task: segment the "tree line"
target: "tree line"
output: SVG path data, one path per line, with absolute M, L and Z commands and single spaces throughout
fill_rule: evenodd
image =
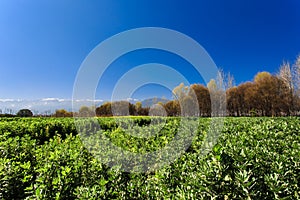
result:
M 268 72 L 261 72 L 257 73 L 253 80 L 248 82 L 242 83 L 236 87 L 234 84 L 234 79 L 232 75 L 226 74 L 220 70 L 216 78 L 211 80 L 207 85 L 197 84 L 186 86 L 182 83 L 173 90 L 174 99 L 165 103 L 159 103 L 149 108 L 143 108 L 141 102 L 134 104 L 125 101 L 113 102 L 108 102 L 95 109 L 96 116 L 129 115 L 148 115 L 171 116 L 198 116 L 202 117 L 217 116 L 292 116 L 300 114 L 300 54 L 293 65 L 285 61 L 281 66 L 279 70 L 275 75 Z M 196 104 L 199 109 L 194 109 Z
M 197 116 L 201 117 L 220 116 L 300 116 L 300 54 L 293 65 L 284 61 L 275 75 L 268 72 L 261 72 L 257 73 L 253 80 L 235 86 L 233 77 L 230 73 L 226 74 L 220 69 L 216 78 L 211 80 L 206 86 L 202 84 L 193 84 L 187 87 L 182 83 L 173 89 L 173 99 L 165 103 L 159 102 L 150 107 L 143 107 L 141 102 L 132 103 L 125 101 L 107 102 L 98 107 L 92 107 L 82 106 L 77 113 L 69 112 L 63 109 L 58 110 L 51 116 L 56 117 L 66 117 L 79 116 L 83 117 L 94 116 L 125 116 L 129 115 L 138 116 Z M 23 114 L 19 111 L 18 116 Z

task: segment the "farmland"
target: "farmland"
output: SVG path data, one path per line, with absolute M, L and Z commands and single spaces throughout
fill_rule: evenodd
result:
M 0 118 L 0 199 L 102 199 L 233 199 L 300 199 L 300 119 L 295 117 L 285 118 L 241 117 L 239 118 L 226 118 L 222 132 L 217 142 L 206 156 L 201 153 L 201 148 L 210 125 L 210 118 L 199 118 L 189 123 L 199 123 L 196 133 L 189 148 L 171 164 L 162 167 L 145 173 L 135 173 L 123 172 L 118 166 L 110 167 L 99 161 L 94 155 L 93 148 L 87 148 L 77 131 L 73 118 Z M 115 122 L 115 118 L 97 118 L 103 133 L 97 132 L 90 138 L 89 142 L 97 141 L 102 133 L 114 144 L 127 151 L 144 154 L 143 153 L 157 150 L 168 144 L 174 136 L 180 123 L 180 118 L 173 117 L 161 118 L 163 125 L 150 123 L 150 118 L 144 117 L 133 117 L 132 134 L 122 131 L 122 127 L 128 125 L 129 118 L 123 118 L 123 125 Z M 93 131 L 93 125 L 88 119 L 84 119 L 80 130 L 87 132 Z M 138 134 L 149 134 L 149 137 L 137 137 Z M 185 124 L 184 130 L 188 131 L 189 124 Z

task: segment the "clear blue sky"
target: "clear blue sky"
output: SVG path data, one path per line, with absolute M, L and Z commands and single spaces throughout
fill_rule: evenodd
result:
M 193 38 L 205 48 L 218 66 L 233 74 L 237 83 L 251 80 L 258 71 L 265 71 L 275 72 L 284 59 L 292 62 L 300 52 L 300 0 L 275 0 L 271 1 L 255 0 L 250 1 L 232 0 L 187 1 L 161 0 L 144 1 L 140 0 L 117 1 L 111 0 L 88 1 L 82 0 L 48 0 L 42 1 L 34 0 L 0 0 L 0 99 L 6 98 L 19 99 L 36 99 L 49 97 L 66 98 L 70 99 L 76 74 L 83 60 L 96 45 L 110 36 L 129 29 L 148 26 L 163 27 L 179 31 Z M 110 73 L 115 75 L 102 81 L 108 92 L 123 70 L 130 69 L 127 67 L 150 62 L 157 62 L 172 65 L 179 68 L 185 65 L 184 61 L 165 52 L 153 51 L 134 52 L 126 57 L 116 60 L 115 67 L 112 66 Z M 156 87 L 144 87 L 151 95 L 160 90 Z M 105 98 L 109 96 L 103 91 L 99 98 Z M 124 69 L 120 70 L 120 65 L 128 65 Z M 162 91 L 157 93 L 157 96 L 163 95 Z M 194 82 L 202 82 L 196 78 Z

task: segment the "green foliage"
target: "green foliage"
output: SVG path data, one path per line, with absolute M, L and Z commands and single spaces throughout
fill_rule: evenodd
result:
M 221 135 L 218 142 L 206 156 L 201 156 L 201 149 L 204 139 L 210 125 L 210 118 L 202 118 L 189 123 L 199 123 L 199 127 L 191 145 L 183 155 L 169 165 L 150 173 L 127 173 L 120 171 L 120 167 L 109 168 L 96 159 L 84 146 L 76 131 L 73 118 L 0 118 L 0 199 L 162 199 L 300 199 L 300 183 L 300 127 L 299 118 L 227 118 Z M 179 118 L 155 118 L 153 122 L 148 118 L 141 117 L 119 118 L 98 118 L 102 133 L 118 146 L 128 151 L 141 153 L 150 152 L 164 147 L 173 138 L 181 122 Z M 86 131 L 97 131 L 95 124 L 87 119 L 83 119 L 82 123 L 79 128 Z M 136 137 L 137 134 L 150 134 L 149 138 Z M 191 124 L 184 124 L 183 130 L 187 133 Z M 99 137 L 99 132 L 92 137 Z M 124 132 L 124 128 L 132 133 Z
M 22 109 L 18 111 L 17 116 L 22 117 L 32 117 L 33 115 L 32 111 L 28 109 Z

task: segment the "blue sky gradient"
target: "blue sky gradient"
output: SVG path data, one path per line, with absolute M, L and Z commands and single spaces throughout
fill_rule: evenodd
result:
M 151 1 L 132 0 L 128 1 L 96 0 L 86 1 L 82 0 L 48 1 L 18 0 L 14 1 L 2 0 L 0 4 L 0 99 L 38 99 L 51 97 L 71 99 L 76 73 L 84 59 L 94 47 L 102 41 L 115 34 L 129 29 L 148 26 L 161 27 L 177 30 L 191 37 L 204 47 L 218 66 L 226 72 L 231 72 L 235 78 L 237 84 L 245 81 L 252 80 L 255 74 L 260 71 L 276 72 L 283 60 L 293 62 L 300 51 L 300 0 L 285 0 L 263 1 L 259 0 L 247 1 L 234 0 L 188 1 L 155 0 Z M 101 92 L 96 97 L 103 99 L 109 99 L 109 93 L 117 79 L 131 67 L 150 62 L 156 62 L 166 64 L 179 70 L 197 83 L 202 83 L 201 77 L 194 76 L 187 63 L 183 60 L 166 52 L 151 50 L 146 50 L 131 53 L 116 60 L 108 71 L 99 86 Z M 140 89 L 135 95 L 136 98 L 147 98 L 148 96 L 169 97 L 164 88 L 145 86 L 144 90 Z

